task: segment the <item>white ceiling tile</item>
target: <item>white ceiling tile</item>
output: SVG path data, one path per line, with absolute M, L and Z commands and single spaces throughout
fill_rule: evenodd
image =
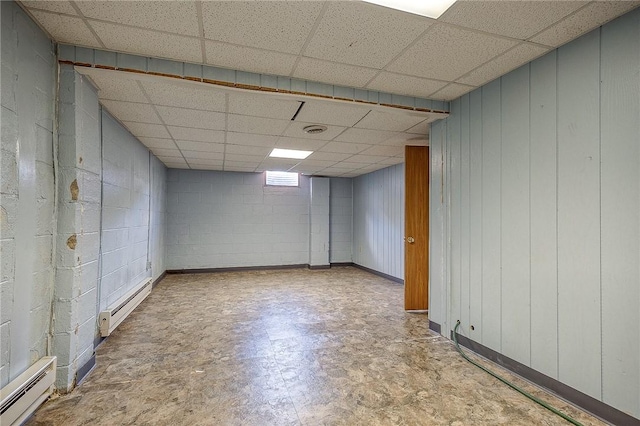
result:
M 183 150 L 182 153 L 187 161 L 192 160 L 223 160 L 225 154 L 221 152 L 211 152 L 193 151 Z
M 399 157 L 389 157 L 377 163 L 379 164 L 387 166 L 399 164 L 404 162 L 403 158 Z
M 396 135 L 396 132 L 376 130 L 354 128 L 350 128 L 337 137 L 335 141 L 340 141 L 354 143 L 360 143 L 375 144 L 380 143 Z
M 225 166 L 224 171 L 233 172 L 251 173 L 255 172 L 255 168 L 251 168 L 233 167 L 229 167 Z
M 152 106 L 148 104 L 125 102 L 110 100 L 102 100 L 101 103 L 114 117 L 121 121 L 129 121 L 142 123 L 163 124 L 157 116 Z
M 259 163 L 265 159 L 265 155 L 255 155 L 235 154 L 225 154 L 225 161 L 245 162 L 254 163 Z
M 181 157 L 180 158 L 174 157 L 169 157 L 157 156 L 159 160 L 168 165 L 168 164 L 177 165 L 187 165 L 186 161 Z
M 225 167 L 227 167 L 249 169 L 249 168 L 254 169 L 258 166 L 260 162 L 235 161 L 227 161 L 227 159 L 224 163 Z
M 220 171 L 224 169 L 222 169 L 222 164 L 217 164 L 205 165 L 195 164 L 189 163 L 191 169 L 198 170 L 216 170 Z
M 310 167 L 317 167 L 322 168 L 329 167 L 333 165 L 338 161 L 334 160 L 326 160 L 308 159 L 304 159 L 306 160 L 302 160 L 299 164 Z
M 200 110 L 224 112 L 226 107 L 225 92 L 207 83 L 185 82 L 165 77 L 159 77 L 154 81 L 142 80 L 142 84 L 149 98 L 154 104 L 168 106 L 196 109 Z
M 269 155 L 273 148 L 267 147 L 262 147 L 239 145 L 233 145 L 227 144 L 225 154 L 236 154 L 245 155 L 260 156 L 263 158 L 268 155 Z
M 292 53 L 299 53 L 313 25 L 323 6 L 322 2 L 310 1 L 296 1 L 292 2 L 278 1 L 264 1 L 260 2 L 242 1 L 204 1 L 202 5 L 205 38 L 243 45 Z
M 311 58 L 301 57 L 293 76 L 297 78 L 337 85 L 353 87 L 364 87 L 367 82 L 378 72 L 373 69 L 360 67 L 344 64 L 329 62 Z
M 381 69 L 401 51 L 405 48 L 433 23 L 431 19 L 369 4 L 362 2 L 343 2 L 333 1 L 328 2 L 328 6 L 303 54 L 311 57 L 349 64 Z
M 409 96 L 428 97 L 434 92 L 443 87 L 447 82 L 432 80 L 418 77 L 402 75 L 383 71 L 370 83 L 366 87 L 370 89 Z
M 228 114 L 228 130 L 233 132 L 246 133 L 254 133 L 268 135 L 281 135 L 289 124 L 290 120 L 282 120 L 267 118 L 246 116 L 234 114 Z
M 429 125 L 431 121 L 431 120 L 427 119 L 416 125 L 406 130 L 406 133 L 409 133 L 423 135 L 427 135 L 429 131 Z
M 352 159 L 356 156 L 352 156 L 346 161 L 339 162 L 331 166 L 333 168 L 341 168 L 345 169 L 356 170 L 363 167 L 368 164 L 372 164 L 374 163 L 353 162 Z
M 134 122 L 122 121 L 125 126 L 133 135 L 137 137 L 162 138 L 166 139 L 171 137 L 171 136 L 163 125 L 154 124 L 138 123 Z
M 345 153 L 352 154 L 356 154 L 365 150 L 371 147 L 371 145 L 339 142 L 330 142 L 318 151 L 322 152 Z
M 379 143 L 379 145 L 386 146 L 398 146 L 402 147 L 408 144 L 414 144 L 414 142 L 418 144 L 423 144 L 428 139 L 428 135 L 422 135 L 407 133 L 397 132 L 399 133 L 394 133 L 391 137 Z
M 84 67 L 77 67 L 78 72 L 87 76 L 94 82 L 98 89 L 98 95 L 100 99 L 116 100 L 141 103 L 149 103 L 143 92 L 138 85 L 138 81 L 132 78 L 132 74 L 119 71 Z
M 270 118 L 290 120 L 294 115 L 300 106 L 300 102 L 294 99 L 281 97 L 283 95 L 259 94 L 252 95 L 235 92 L 229 93 L 229 113 L 243 115 Z
M 315 152 L 310 155 L 306 161 L 332 161 L 336 162 L 344 160 L 352 155 L 347 153 L 323 152 Z
M 239 46 L 210 41 L 205 41 L 207 64 L 221 67 L 253 72 L 280 75 L 288 75 L 293 68 L 296 58 L 295 56 L 283 53 L 261 50 L 243 46 Z
M 260 164 L 259 167 L 262 169 L 268 170 L 285 171 L 298 164 L 300 160 L 290 159 L 265 158 Z
M 401 146 L 395 146 L 377 145 L 361 152 L 362 155 L 381 156 L 385 157 L 389 157 L 403 154 L 405 148 Z
M 108 1 L 75 1 L 84 15 L 89 18 L 116 22 L 121 24 L 193 36 L 199 36 L 198 23 L 195 3 L 186 1 L 170 1 L 162 3 L 161 7 L 156 2 L 144 1 L 122 1 L 115 4 Z
M 333 139 L 346 129 L 344 127 L 327 125 L 327 130 L 322 133 L 312 134 L 306 133 L 303 129 L 304 127 L 315 124 L 323 124 L 321 123 L 295 121 L 291 123 L 284 133 L 284 136 L 295 138 L 314 139 L 327 141 Z
M 147 30 L 128 27 L 103 22 L 89 21 L 90 24 L 105 45 L 107 49 L 147 56 L 172 59 L 182 61 L 202 63 L 202 54 L 200 41 L 194 38 L 168 34 Z
M 355 163 L 359 163 L 374 164 L 378 163 L 388 157 L 383 156 L 376 156 L 359 154 L 353 156 L 348 159 L 349 162 Z
M 22 0 L 21 3 L 27 7 L 59 13 L 62 13 L 72 15 L 77 15 L 77 13 L 69 1 L 53 1 L 31 0 Z
M 549 26 L 588 3 L 587 1 L 572 1 L 457 1 L 438 21 L 450 23 L 487 32 L 524 40 L 528 38 Z
M 411 113 L 389 110 L 373 110 L 354 126 L 357 128 L 362 128 L 378 130 L 400 131 L 404 131 L 412 127 L 425 120 L 424 115 L 415 115 Z
M 150 150 L 154 153 L 153 154 L 160 158 L 161 157 L 165 158 L 166 157 L 172 157 L 183 158 L 182 154 L 181 153 L 178 149 L 169 149 L 153 148 Z
M 175 126 L 201 128 L 215 130 L 225 130 L 225 114 L 219 112 L 205 111 L 182 108 L 160 106 L 156 106 L 158 112 L 164 123 L 170 126 Z
M 430 96 L 434 99 L 453 100 L 471 91 L 476 89 L 476 87 L 462 84 L 454 83 L 450 83 L 442 89 L 435 93 Z
M 253 134 L 247 133 L 227 132 L 227 143 L 231 144 L 240 145 L 261 146 L 274 147 L 278 140 L 279 136 Z
M 509 51 L 474 70 L 468 74 L 459 79 L 458 82 L 471 85 L 479 86 L 489 82 L 502 75 L 548 52 L 548 49 L 539 46 L 527 44 L 522 44 Z
M 224 132 L 220 131 L 205 129 L 199 129 L 184 127 L 168 126 L 168 129 L 175 140 L 184 140 L 214 143 L 224 143 Z
M 98 41 L 82 19 L 73 17 L 58 15 L 58 14 L 34 10 L 29 10 L 34 17 L 42 26 L 57 42 L 96 48 L 102 47 Z
M 364 168 L 358 169 L 358 173 L 364 174 L 383 169 L 388 167 L 388 165 L 382 164 L 378 163 L 380 164 L 375 164 L 363 167 Z
M 341 175 L 345 173 L 354 172 L 355 170 L 351 168 L 348 168 L 336 166 L 335 167 L 331 167 L 323 169 L 321 172 L 324 175 L 333 176 L 337 176 Z
M 436 24 L 416 43 L 407 50 L 386 69 L 391 71 L 434 79 L 451 81 L 516 45 L 516 41 L 501 38 L 440 24 Z
M 190 166 L 222 166 L 223 162 L 223 160 L 219 159 L 203 159 L 199 158 L 201 159 L 188 159 L 187 161 Z
M 370 110 L 370 108 L 351 103 L 352 104 L 348 104 L 341 102 L 322 100 L 307 100 L 296 118 L 296 121 L 329 125 L 333 125 L 349 127 L 352 126 L 365 116 Z
M 594 1 L 584 8 L 569 17 L 530 39 L 531 41 L 545 45 L 557 47 L 595 28 L 604 24 L 615 17 L 619 16 L 640 5 L 640 1 Z
M 323 169 L 323 167 L 298 164 L 289 170 L 289 171 L 294 172 L 305 174 L 313 174 L 318 172 Z
M 176 143 L 181 150 L 191 151 L 208 152 L 224 152 L 225 148 L 225 144 L 223 143 L 198 142 L 194 141 L 182 140 L 177 140 Z
M 172 149 L 176 149 L 177 147 L 175 143 L 172 139 L 164 139 L 156 138 L 140 137 L 139 140 L 146 146 L 150 148 Z
M 307 150 L 314 151 L 320 148 L 325 145 L 328 141 L 322 140 L 296 138 L 282 137 L 276 142 L 276 147 L 281 148 L 303 150 Z

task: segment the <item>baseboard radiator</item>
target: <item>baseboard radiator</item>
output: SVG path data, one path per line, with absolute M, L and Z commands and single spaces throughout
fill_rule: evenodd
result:
M 151 278 L 147 278 L 140 283 L 106 310 L 100 312 L 99 319 L 99 326 L 101 337 L 108 337 L 113 331 L 152 291 L 152 282 Z
M 27 419 L 53 392 L 56 373 L 56 356 L 51 357 L 43 357 L 32 366 L 14 380 L 0 390 L 1 397 L 0 424 L 4 426 L 15 425 L 19 425 Z

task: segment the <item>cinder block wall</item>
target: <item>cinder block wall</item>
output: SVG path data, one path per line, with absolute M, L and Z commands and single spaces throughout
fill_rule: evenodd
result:
M 0 220 L 1 225 L 0 246 L 1 267 L 0 274 L 0 386 L 4 386 L 40 358 L 50 352 L 49 332 L 53 283 L 53 267 L 52 258 L 55 228 L 54 213 L 54 184 L 53 151 L 55 78 L 56 67 L 53 44 L 28 16 L 13 2 L 1 1 L 0 6 L 1 36 L 1 113 L 2 131 L 1 135 Z

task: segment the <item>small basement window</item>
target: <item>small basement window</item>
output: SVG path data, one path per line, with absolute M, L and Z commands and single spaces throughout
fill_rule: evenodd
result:
M 270 171 L 265 171 L 266 179 L 266 186 L 276 186 L 299 187 L 299 174 L 294 172 Z

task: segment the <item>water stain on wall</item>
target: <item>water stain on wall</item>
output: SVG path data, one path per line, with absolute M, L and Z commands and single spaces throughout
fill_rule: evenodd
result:
M 72 234 L 67 240 L 67 245 L 71 250 L 75 250 L 77 243 L 77 238 L 76 234 Z
M 70 186 L 71 197 L 72 201 L 76 201 L 78 200 L 79 188 L 77 181 L 77 179 L 74 179 Z

